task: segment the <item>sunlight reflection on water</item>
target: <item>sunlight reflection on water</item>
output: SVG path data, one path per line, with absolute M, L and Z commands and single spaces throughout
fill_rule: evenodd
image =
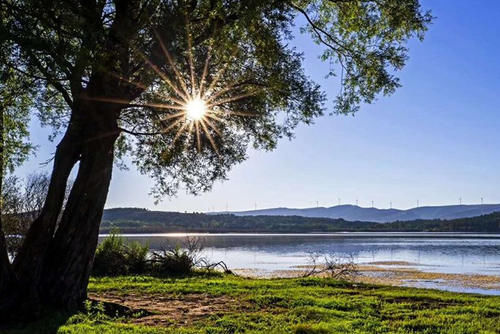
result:
M 351 256 L 357 264 L 384 261 L 395 261 L 410 262 L 422 271 L 464 274 L 479 274 L 500 275 L 500 235 L 445 233 L 406 233 L 376 234 L 372 233 L 298 234 L 178 234 L 123 235 L 127 238 L 149 244 L 152 249 L 166 248 L 182 244 L 186 237 L 199 237 L 205 248 L 204 253 L 209 259 L 226 262 L 232 268 L 263 270 L 285 270 L 308 263 L 310 253 L 327 254 L 335 254 L 343 256 Z

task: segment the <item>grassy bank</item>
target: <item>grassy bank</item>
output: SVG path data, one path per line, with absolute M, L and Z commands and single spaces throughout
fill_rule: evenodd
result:
M 318 333 L 500 333 L 500 297 L 492 297 L 452 293 L 430 290 L 367 285 L 342 282 L 321 278 L 293 279 L 248 279 L 227 275 L 211 274 L 186 278 L 166 279 L 147 277 L 93 278 L 89 286 L 90 297 L 110 304 L 88 304 L 85 312 L 70 316 L 52 313 L 39 322 L 26 328 L 3 330 L 7 333 L 186 333 L 226 334 L 235 333 L 293 333 L 297 334 Z M 116 304 L 127 306 L 128 309 L 120 308 Z

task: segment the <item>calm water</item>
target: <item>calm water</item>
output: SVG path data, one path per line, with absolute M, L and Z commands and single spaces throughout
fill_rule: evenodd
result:
M 383 261 L 403 261 L 412 263 L 420 270 L 425 271 L 446 273 L 500 275 L 500 234 L 423 233 L 344 233 L 322 234 L 196 234 L 147 234 L 125 235 L 127 239 L 149 244 L 152 250 L 184 245 L 187 238 L 198 238 L 204 247 L 204 256 L 214 261 L 223 261 L 232 269 L 249 269 L 258 271 L 264 275 L 279 270 L 296 269 L 296 266 L 308 264 L 311 253 L 336 255 L 352 257 L 359 264 Z

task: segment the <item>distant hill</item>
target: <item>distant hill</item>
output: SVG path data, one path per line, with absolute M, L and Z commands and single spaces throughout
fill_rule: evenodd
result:
M 221 212 L 227 214 L 232 214 L 238 216 L 257 216 L 261 215 L 270 216 L 290 216 L 317 217 L 339 219 L 344 219 L 350 221 L 366 221 L 382 223 L 401 221 L 443 219 L 452 219 L 472 217 L 488 214 L 495 212 L 500 212 L 500 204 L 486 204 L 484 205 L 462 205 L 440 206 L 430 206 L 414 208 L 406 210 L 390 209 L 365 208 L 353 205 L 343 205 L 328 207 L 320 207 L 300 209 L 286 208 L 276 208 L 257 210 L 234 212 Z
M 340 219 L 294 216 L 239 216 L 227 214 L 213 214 L 152 211 L 134 208 L 105 209 L 101 226 L 101 232 L 105 233 L 115 228 L 119 228 L 122 233 L 161 233 L 184 232 L 198 232 L 221 233 L 233 232 L 250 233 L 302 233 L 325 232 L 360 231 L 403 231 L 412 232 L 421 231 L 444 232 L 483 232 L 500 233 L 500 212 L 476 217 L 447 220 L 434 219 L 430 220 L 423 220 L 401 221 L 383 224 L 363 221 L 348 221 Z
M 317 232 L 332 232 L 373 227 L 380 224 L 367 222 L 348 222 L 342 219 L 316 218 L 309 218 L 294 216 L 238 216 L 226 214 L 216 215 L 209 215 L 201 213 L 188 213 L 153 211 L 132 208 L 118 208 L 104 210 L 101 226 L 101 232 L 106 232 L 117 226 L 122 233 L 156 233 L 189 232 L 211 232 L 215 233 L 236 232 L 280 232 L 284 233 Z

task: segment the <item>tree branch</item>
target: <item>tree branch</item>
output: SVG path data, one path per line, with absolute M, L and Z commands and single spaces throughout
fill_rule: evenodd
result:
M 313 30 L 316 34 L 321 43 L 322 43 L 331 49 L 335 52 L 347 58 L 347 55 L 338 48 L 340 48 L 349 53 L 351 57 L 359 58 L 359 56 L 352 50 L 348 48 L 340 42 L 331 34 L 327 32 L 327 31 L 320 27 L 313 21 L 305 10 L 292 3 L 291 2 L 290 6 L 301 13 L 306 19 Z M 323 38 L 323 35 L 327 37 L 329 41 L 333 42 L 337 47 L 334 46 Z M 348 2 L 353 0 L 341 0 L 337 2 Z
M 130 130 L 123 128 L 120 127 L 119 130 L 126 133 L 136 136 L 151 136 L 160 135 L 164 133 L 163 131 L 161 132 L 138 132 L 131 130 Z
M 45 77 L 45 80 L 50 84 L 57 90 L 60 92 L 68 106 L 72 108 L 73 102 L 73 101 L 70 95 L 61 83 L 50 74 L 48 70 L 44 67 L 38 58 L 30 51 L 28 51 L 28 53 L 32 59 L 34 61 L 36 66 Z

